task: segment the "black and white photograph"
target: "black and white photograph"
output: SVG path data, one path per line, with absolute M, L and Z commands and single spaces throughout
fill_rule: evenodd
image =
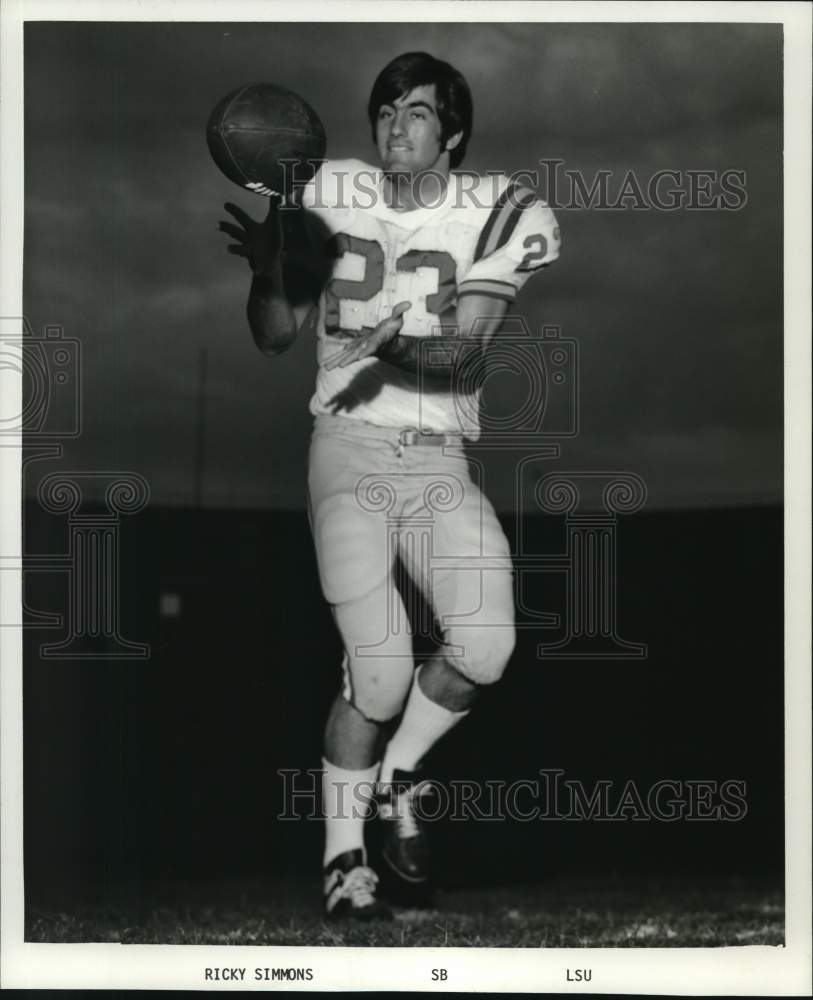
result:
M 3 10 L 3 273 L 0 366 L 4 986 L 217 989 L 418 989 L 431 991 L 803 994 L 810 988 L 810 7 L 796 3 L 651 5 L 511 4 L 39 3 L 21 0 Z

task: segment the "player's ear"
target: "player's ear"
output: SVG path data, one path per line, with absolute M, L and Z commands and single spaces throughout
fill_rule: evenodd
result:
M 462 140 L 463 132 L 460 131 L 447 138 L 445 145 L 445 151 L 450 151 L 456 148 Z

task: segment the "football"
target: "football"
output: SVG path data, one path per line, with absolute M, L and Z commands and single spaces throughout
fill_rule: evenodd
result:
M 288 195 L 294 186 L 306 183 L 315 173 L 324 157 L 326 146 L 324 127 L 313 109 L 297 94 L 279 85 L 267 83 L 243 85 L 220 100 L 209 116 L 206 133 L 209 150 L 217 166 L 230 180 L 260 195 Z

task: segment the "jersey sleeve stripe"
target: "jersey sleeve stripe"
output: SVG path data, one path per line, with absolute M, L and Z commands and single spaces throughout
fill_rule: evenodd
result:
M 504 225 L 498 234 L 494 234 L 496 237 L 496 242 L 494 248 L 488 252 L 493 252 L 505 245 L 510 240 L 522 214 L 528 207 L 536 201 L 536 197 L 532 192 L 527 192 L 522 195 L 519 203 L 505 221 Z
M 502 211 L 498 220 L 493 228 L 485 247 L 484 256 L 488 256 L 506 244 L 510 239 L 518 223 L 522 213 L 536 200 L 536 195 L 518 188 L 518 193 Z
M 516 288 L 509 283 L 493 280 L 482 280 L 475 279 L 462 282 L 458 289 L 458 299 L 466 295 L 476 294 L 509 302 L 513 302 L 516 297 Z
M 485 248 L 492 231 L 508 201 L 511 195 L 512 188 L 516 185 L 509 185 L 496 202 L 479 237 L 475 250 L 474 259 L 475 262 L 481 259 L 485 254 Z
M 502 194 L 495 205 L 482 232 L 475 249 L 474 262 L 486 257 L 507 243 L 516 227 L 522 212 L 537 200 L 535 194 L 517 184 L 511 184 Z

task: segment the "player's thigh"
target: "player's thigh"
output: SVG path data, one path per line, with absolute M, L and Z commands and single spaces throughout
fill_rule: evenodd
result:
M 462 467 L 457 473 L 462 489 L 460 500 L 452 509 L 433 513 L 431 553 L 420 565 L 409 567 L 429 598 L 444 638 L 444 650 L 450 662 L 465 676 L 477 683 L 492 683 L 500 678 L 509 660 L 515 646 L 515 620 L 513 574 L 510 547 L 492 505 Z
M 308 490 L 309 515 L 321 585 L 326 600 L 334 605 L 356 600 L 373 589 L 390 574 L 394 559 L 385 513 L 366 504 L 360 485 L 374 471 L 376 453 L 340 434 L 315 434 L 309 447 Z

